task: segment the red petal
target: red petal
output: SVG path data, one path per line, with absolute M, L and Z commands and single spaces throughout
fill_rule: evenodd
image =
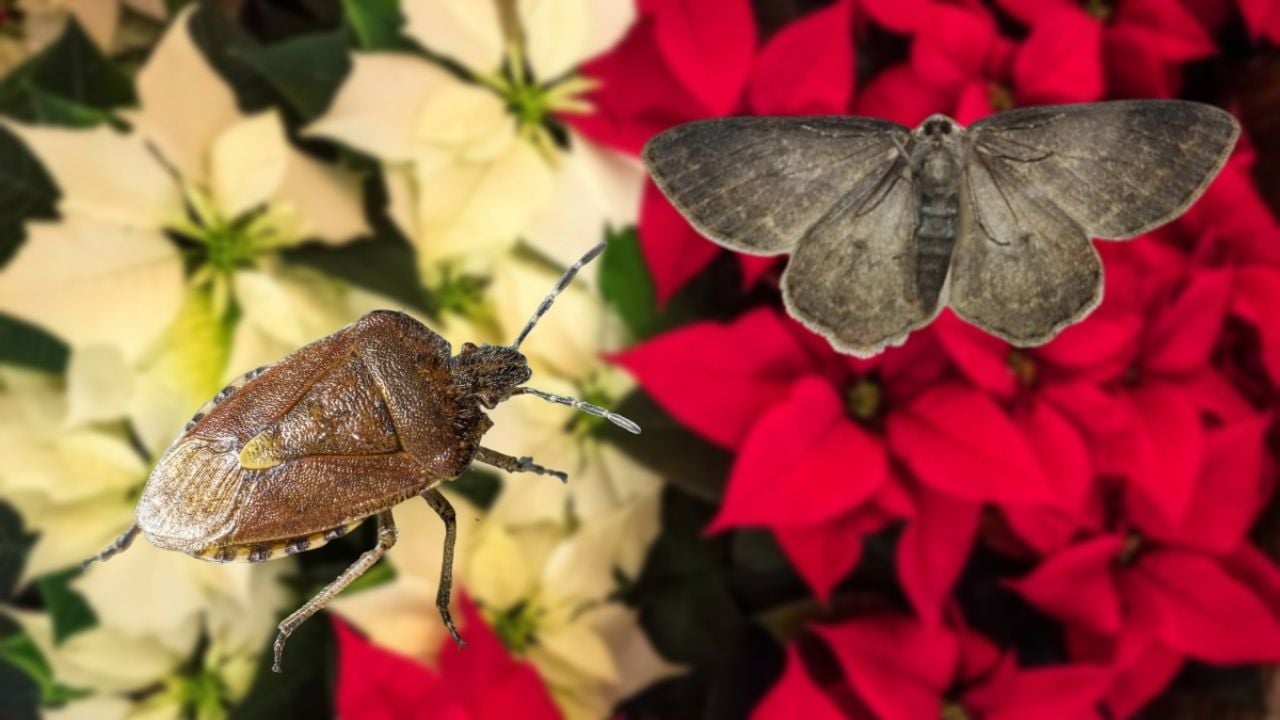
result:
M 1114 376 L 1127 369 L 1139 349 L 1140 334 L 1143 324 L 1141 316 L 1136 313 L 1115 314 L 1110 316 L 1095 312 L 1083 321 L 1066 329 L 1047 344 L 1035 351 L 1035 356 L 1056 367 L 1097 380 Z
M 882 118 L 911 127 L 915 126 L 931 114 L 948 111 L 953 103 L 953 92 L 939 88 L 921 79 L 909 64 L 904 63 L 887 69 L 875 76 L 865 88 L 860 91 L 855 101 L 855 114 Z
M 890 448 L 922 481 L 938 490 L 969 500 L 1005 503 L 1051 503 L 1057 500 L 1056 493 L 1044 476 L 1025 438 L 987 396 L 969 389 L 953 385 L 943 385 L 920 396 L 903 411 L 890 417 L 888 427 Z
M 935 625 L 941 622 L 943 608 L 954 584 L 964 566 L 976 535 L 981 515 L 981 507 L 925 488 L 918 495 L 916 516 L 907 526 L 898 545 L 897 567 L 901 584 L 921 620 L 927 625 Z
M 1136 51 L 1168 61 L 1183 62 L 1209 57 L 1218 51 L 1211 35 L 1189 10 L 1176 0 L 1127 0 L 1116 8 L 1115 15 L 1111 19 L 1112 35 L 1123 35 Z
M 1106 704 L 1115 718 L 1130 718 L 1168 687 L 1182 666 L 1184 656 L 1156 641 L 1148 643 L 1143 650 L 1117 670 L 1117 675 L 1106 697 Z
M 439 708 L 443 710 L 454 702 L 438 675 L 419 663 L 376 646 L 335 616 L 332 620 L 338 647 L 338 672 L 335 700 L 336 710 L 341 717 L 353 720 L 391 720 L 405 717 L 414 708 Z
M 727 115 L 737 108 L 740 95 L 746 84 L 756 50 L 756 25 L 749 0 L 700 0 L 694 3 L 683 0 L 640 0 L 641 11 L 653 18 L 657 43 L 667 64 L 681 82 L 702 104 L 710 115 Z
M 1035 26 L 1021 47 L 1014 62 L 1013 76 L 1019 103 L 1029 105 L 1050 103 L 1091 101 L 1101 98 L 1105 89 L 1102 62 L 1102 26 L 1077 8 L 1061 8 Z
M 1060 506 L 1074 514 L 1082 515 L 1093 490 L 1093 471 L 1088 448 L 1076 427 L 1069 422 L 1049 403 L 1033 402 L 1025 411 L 1014 413 L 1014 420 L 1036 456 L 1046 478 L 1056 491 Z
M 1029 25 L 1035 25 L 1046 17 L 1050 16 L 1059 8 L 1072 6 L 1071 0 L 996 0 L 996 5 L 1024 24 Z
M 1073 516 L 1050 506 L 1005 506 L 1000 509 L 1008 526 L 1016 535 L 1018 539 L 1041 554 L 1053 554 L 1068 546 L 1071 541 L 1080 530 L 1089 526 L 1086 518 Z
M 1260 37 L 1264 37 L 1273 42 L 1280 40 L 1280 7 L 1275 0 L 1238 0 L 1241 12 L 1244 17 L 1248 30 L 1255 41 Z
M 658 304 L 665 304 L 683 286 L 706 267 L 718 253 L 720 248 L 695 230 L 652 182 L 648 182 L 642 202 L 639 235 L 640 244 L 654 283 Z
M 1121 623 L 1121 603 L 1112 569 L 1124 542 L 1122 538 L 1108 535 L 1083 542 L 1068 548 L 1045 560 L 1028 575 L 1007 584 L 1031 603 L 1052 616 L 1102 634 L 1112 634 L 1119 630 Z
M 963 706 L 984 720 L 1077 720 L 1097 717 L 1096 706 L 1109 686 L 1113 675 L 1109 668 L 1086 665 L 1070 665 L 1029 670 L 1018 668 L 1010 661 L 1001 666 L 997 673 L 986 682 L 963 694 Z
M 760 54 L 750 82 L 749 99 L 752 112 L 764 115 L 845 114 L 851 103 L 854 85 L 853 0 L 837 0 L 833 4 L 787 25 L 771 38 Z
M 587 96 L 595 111 L 588 113 L 566 113 L 561 118 L 587 137 L 599 143 L 637 155 L 646 141 L 659 132 L 682 122 L 704 116 L 706 112 L 668 69 L 657 45 L 652 20 L 641 17 L 618 45 L 609 52 L 582 66 L 578 72 L 600 84 Z
M 1208 435 L 1203 467 L 1198 480 L 1197 492 L 1182 523 L 1172 527 L 1159 516 L 1136 507 L 1131 512 L 1147 534 L 1173 544 L 1196 547 L 1217 554 L 1227 554 L 1239 546 L 1270 494 L 1263 475 L 1264 436 L 1270 419 L 1261 418 L 1250 422 L 1240 423 L 1213 431 Z
M 982 77 L 963 84 L 958 95 L 953 114 L 953 118 L 962 125 L 969 125 L 995 112 L 992 97 L 993 88 L 999 87 L 992 82 Z
M 1224 271 L 1201 271 L 1192 277 L 1187 286 L 1172 303 L 1163 308 L 1148 330 L 1143 364 L 1146 371 L 1167 373 L 1188 373 L 1201 367 L 1207 363 L 1225 319 L 1232 292 L 1231 275 Z
M 1122 576 L 1125 594 L 1135 613 L 1145 616 L 1153 623 L 1160 638 L 1172 648 L 1204 661 L 1223 664 L 1280 661 L 1280 621 L 1262 598 L 1208 557 L 1193 553 L 1162 548 L 1141 556 L 1136 565 Z
M 442 680 L 452 693 L 462 699 L 469 711 L 468 720 L 506 720 L 515 717 L 537 720 L 559 720 L 562 716 L 533 665 L 526 661 L 514 659 L 471 602 L 463 596 L 461 602 L 463 625 L 466 629 L 467 646 L 462 648 L 446 638 L 440 658 Z
M 857 564 L 861 557 L 863 536 L 884 526 L 885 518 L 874 511 L 861 511 L 848 514 L 831 522 L 819 526 L 779 528 L 773 531 L 778 543 L 801 577 L 819 599 L 826 603 L 835 587 Z
M 862 0 L 861 7 L 874 21 L 894 32 L 906 34 L 913 33 L 925 20 L 932 0 Z
M 1280 612 L 1280 570 L 1275 559 L 1267 555 L 1252 544 L 1243 543 L 1229 556 L 1222 558 L 1224 568 L 1242 583 L 1253 589 L 1256 594 L 1263 598 L 1265 603 L 1276 612 Z
M 956 637 L 943 627 L 929 628 L 912 619 L 900 616 L 868 616 L 837 626 L 821 628 L 815 632 L 828 643 L 842 668 L 846 678 L 866 705 L 875 711 L 882 720 L 915 720 L 939 717 L 942 707 L 941 695 L 950 685 L 957 666 L 958 649 Z
M 1132 392 L 1132 421 L 1134 425 L 1130 447 L 1118 449 L 1128 457 L 1119 458 L 1133 489 L 1141 494 L 1174 525 L 1180 523 L 1188 510 L 1195 493 L 1204 453 L 1204 431 L 1197 411 L 1180 392 L 1171 387 L 1152 385 Z
M 870 498 L 887 478 L 887 464 L 883 446 L 845 418 L 840 400 L 825 379 L 809 377 L 795 383 L 789 397 L 766 412 L 750 431 L 735 462 L 723 503 L 708 531 L 715 532 L 731 527 L 752 526 L 777 528 L 819 525 L 853 510 Z
M 996 42 L 996 28 L 989 14 L 982 7 L 965 7 L 935 3 L 927 9 L 925 22 L 920 26 L 911 50 L 911 65 L 918 77 L 938 87 L 957 88 L 968 81 L 981 78 L 990 53 Z
M 935 320 L 932 327 L 940 343 L 961 372 L 974 384 L 1001 398 L 1010 398 L 1017 390 L 1017 381 L 1008 362 L 1011 349 L 1008 343 L 961 320 L 948 308 Z
M 1275 308 L 1280 307 L 1280 271 L 1261 267 L 1247 267 L 1236 272 L 1234 280 L 1235 289 L 1234 310 L 1257 328 L 1262 346 L 1262 361 L 1273 383 L 1280 384 L 1280 313 L 1275 313 Z
M 786 397 L 794 380 L 811 370 L 811 362 L 782 319 L 772 310 L 762 309 L 749 312 L 728 325 L 704 322 L 679 328 L 634 347 L 612 358 L 634 376 L 646 392 L 672 416 L 704 437 L 725 447 L 737 447 L 763 411 Z
M 786 652 L 786 665 L 783 675 L 754 710 L 751 715 L 752 720 L 844 720 L 844 716 L 833 701 L 819 687 L 810 676 L 794 645 L 788 645 Z

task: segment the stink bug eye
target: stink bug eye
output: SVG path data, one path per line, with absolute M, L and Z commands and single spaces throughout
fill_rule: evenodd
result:
M 455 356 L 445 339 L 404 313 L 378 310 L 266 367 L 251 371 L 227 386 L 199 411 L 157 462 L 140 497 L 134 525 L 84 566 L 126 550 L 140 532 L 154 545 L 215 562 L 256 562 L 313 549 L 346 533 L 373 515 L 378 525 L 377 543 L 323 590 L 279 624 L 273 668 L 278 673 L 287 636 L 369 568 L 397 541 L 391 507 L 419 495 L 439 514 L 445 526 L 444 555 L 437 602 L 444 624 L 459 644 L 463 644 L 449 613 L 451 570 L 456 534 L 455 511 L 436 486 L 460 475 L 474 463 L 568 479 L 564 473 L 481 446 L 481 439 L 493 422 L 482 412 L 515 395 L 527 394 L 602 417 L 631 432 L 641 432 L 635 423 L 596 405 L 526 387 L 532 371 L 518 348 L 581 268 L 604 249 L 602 242 L 568 268 L 509 347 L 465 343 Z

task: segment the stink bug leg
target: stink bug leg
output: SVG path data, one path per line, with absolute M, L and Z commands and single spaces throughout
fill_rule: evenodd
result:
M 640 432 L 635 423 L 600 407 L 523 386 L 532 374 L 519 346 L 582 266 L 603 250 L 601 243 L 567 270 L 510 346 L 465 344 L 456 355 L 442 337 L 403 313 L 377 310 L 331 335 L 311 343 L 273 365 L 250 371 L 223 389 L 199 411 L 157 463 L 140 497 L 134 525 L 85 565 L 125 550 L 140 532 L 154 545 L 216 562 L 256 562 L 313 549 L 351 530 L 372 515 L 378 521 L 378 542 L 317 595 L 280 623 L 272 668 L 278 672 L 288 635 L 375 563 L 396 543 L 392 506 L 421 495 L 445 523 L 444 555 L 437 604 L 447 629 L 462 644 L 449 612 L 453 554 L 457 531 L 454 509 L 436 487 L 459 476 L 476 461 L 512 472 L 531 472 L 566 479 L 565 473 L 482 447 L 479 440 L 493 424 L 484 411 L 518 394 L 528 394 L 605 418 L 631 432 Z

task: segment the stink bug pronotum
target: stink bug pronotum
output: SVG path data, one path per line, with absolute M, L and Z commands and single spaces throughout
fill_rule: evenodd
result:
M 274 647 L 274 670 L 278 673 L 287 636 L 369 568 L 397 541 L 391 507 L 419 494 L 442 518 L 446 530 L 437 606 L 455 642 L 463 643 L 448 611 L 456 527 L 454 508 L 435 486 L 459 476 L 475 461 L 513 472 L 531 472 L 567 480 L 566 474 L 480 446 L 481 438 L 493 423 L 483 412 L 516 395 L 531 395 L 600 416 L 631 432 L 641 432 L 636 423 L 597 406 L 523 386 L 532 373 L 518 347 L 581 268 L 605 248 L 602 242 L 567 269 L 510 346 L 465 344 L 456 356 L 445 339 L 404 313 L 378 310 L 270 365 L 244 374 L 198 411 L 155 466 L 138 502 L 135 524 L 84 566 L 126 550 L 140 532 L 154 545 L 215 562 L 258 562 L 315 548 L 350 531 L 370 516 L 377 516 L 377 542 L 326 588 L 280 623 Z

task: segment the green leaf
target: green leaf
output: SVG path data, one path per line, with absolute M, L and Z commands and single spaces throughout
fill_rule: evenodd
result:
M 633 335 L 640 339 L 648 337 L 657 330 L 658 320 L 654 287 L 638 243 L 638 237 L 634 227 L 624 231 L 608 234 L 606 250 L 601 261 L 600 286 L 606 301 L 614 307 Z
M 24 531 L 21 518 L 13 508 L 6 503 L 0 502 L 0 600 L 12 597 L 16 589 L 16 584 L 24 566 L 26 556 L 34 538 Z
M 220 4 L 201 3 L 196 11 L 191 15 L 188 26 L 194 43 L 217 73 L 232 89 L 236 97 L 238 106 L 245 112 L 257 112 L 273 106 L 276 100 L 276 91 L 257 71 L 244 62 L 242 54 L 260 49 L 258 42 L 230 17 Z
M 17 633 L 0 641 L 0 661 L 18 669 L 34 682 L 39 694 L 41 705 L 54 706 L 89 695 L 89 691 L 71 688 L 60 683 L 55 679 L 51 668 L 33 641 L 24 633 Z
M 610 424 L 601 424 L 599 433 L 633 459 L 663 476 L 669 484 L 706 501 L 716 502 L 722 494 L 732 461 L 730 453 L 692 434 L 684 426 L 669 415 L 641 390 L 635 390 L 611 410 L 640 424 L 643 432 L 639 435 L 634 435 Z
M 302 36 L 268 46 L 232 48 L 231 55 L 240 59 L 270 85 L 304 122 L 315 118 L 326 109 L 351 67 L 345 32 L 340 31 Z
M 20 225 L 27 220 L 35 218 L 51 219 L 56 217 L 55 208 L 59 193 L 53 181 L 36 158 L 25 146 L 18 137 L 5 128 L 0 127 L 0 227 L 4 228 L 5 239 L 0 241 L 0 248 L 8 243 L 17 244 L 11 240 L 14 231 L 21 232 Z M 0 261 L 5 254 L 0 250 Z
M 75 568 L 42 578 L 37 582 L 46 609 L 53 622 L 54 643 L 59 643 L 78 632 L 92 628 L 97 625 L 97 617 L 82 596 L 70 587 L 69 582 L 80 574 L 79 568 Z
M 65 370 L 69 356 L 69 348 L 59 339 L 34 326 L 12 317 L 0 313 L 0 363 L 16 365 L 41 370 L 46 370 L 60 373 Z
M 271 647 L 265 647 L 254 681 L 247 696 L 233 708 L 230 714 L 231 720 L 276 720 L 289 717 L 318 718 L 335 717 L 332 701 L 334 693 L 336 669 L 336 646 L 331 625 L 327 616 L 322 614 L 304 623 L 290 637 L 283 660 L 283 675 L 278 675 L 270 671 Z
M 40 689 L 33 680 L 18 668 L 10 664 L 0 663 L 0 717 L 9 720 L 38 720 L 39 716 Z
M 400 8 L 400 0 L 341 0 L 347 19 L 347 24 L 361 49 L 373 50 L 407 49 L 411 45 L 401 32 L 404 21 Z
M 0 86 L 0 111 L 26 121 L 77 127 L 96 124 L 111 116 L 107 110 L 136 103 L 136 98 L 131 80 L 105 57 L 73 17 L 61 36 L 51 45 L 10 75 Z
M 334 247 L 310 243 L 285 252 L 286 261 L 310 267 L 363 288 L 383 294 L 412 308 L 425 312 L 430 311 L 430 302 L 417 273 L 417 263 L 412 248 L 407 244 L 387 239 L 375 238 Z

